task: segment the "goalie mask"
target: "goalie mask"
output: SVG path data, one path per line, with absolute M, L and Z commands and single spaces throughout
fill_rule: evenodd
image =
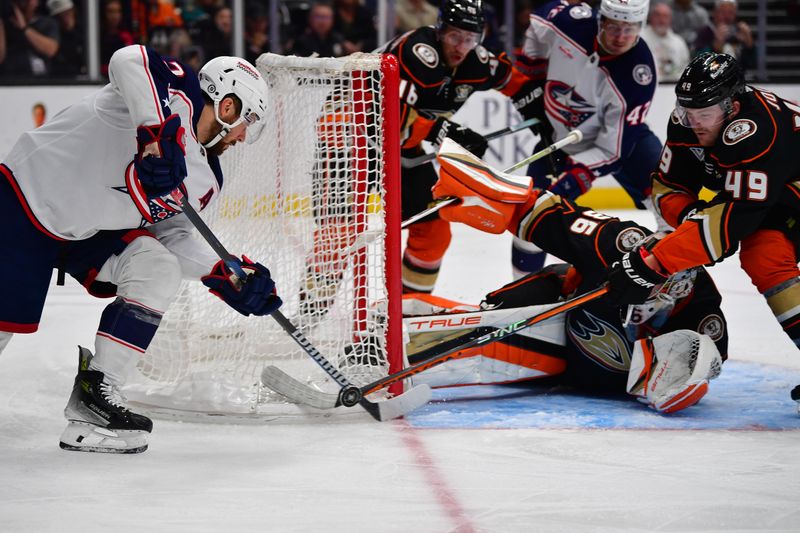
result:
M 255 67 L 247 61 L 237 57 L 221 56 L 208 61 L 199 72 L 199 79 L 201 90 L 213 101 L 215 119 L 222 126 L 222 130 L 210 141 L 203 146 L 207 148 L 214 146 L 234 128 L 243 123 L 247 123 L 247 142 L 251 143 L 258 139 L 263 129 L 266 112 L 267 85 L 264 79 Z M 241 100 L 242 108 L 239 117 L 235 122 L 229 124 L 223 121 L 219 114 L 219 105 L 223 98 L 232 94 Z

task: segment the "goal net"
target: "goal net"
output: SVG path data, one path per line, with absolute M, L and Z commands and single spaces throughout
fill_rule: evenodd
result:
M 263 133 L 255 143 L 236 146 L 221 158 L 225 180 L 219 198 L 200 214 L 231 253 L 244 255 L 269 267 L 283 303 L 281 310 L 308 338 L 316 348 L 356 385 L 362 385 L 402 368 L 399 263 L 399 129 L 397 114 L 397 69 L 394 57 L 362 53 L 344 58 L 301 58 L 264 54 L 256 62 L 269 87 L 268 111 Z M 292 405 L 259 383 L 263 366 L 272 364 L 321 391 L 336 392 L 338 387 L 271 317 L 243 317 L 210 293 L 198 280 L 183 283 L 176 301 L 170 306 L 152 343 L 138 364 L 139 376 L 126 392 L 130 401 L 150 413 L 242 416 L 285 415 L 317 412 L 310 408 Z

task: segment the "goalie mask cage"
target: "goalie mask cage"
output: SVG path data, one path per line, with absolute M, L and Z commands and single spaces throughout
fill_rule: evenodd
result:
M 256 62 L 269 87 L 268 110 L 262 135 L 252 144 L 240 145 L 220 157 L 225 177 L 220 196 L 201 214 L 226 248 L 235 254 L 246 254 L 269 268 L 283 302 L 282 311 L 341 372 L 359 386 L 402 368 L 400 252 L 399 109 L 397 62 L 392 55 L 358 54 L 343 58 L 303 58 L 264 54 Z M 184 281 L 177 298 L 168 309 L 153 342 L 138 364 L 139 374 L 125 390 L 131 404 L 153 415 L 261 417 L 323 413 L 309 407 L 292 405 L 259 383 L 263 367 L 270 363 L 326 393 L 339 388 L 271 317 L 243 317 L 210 293 L 199 281 Z

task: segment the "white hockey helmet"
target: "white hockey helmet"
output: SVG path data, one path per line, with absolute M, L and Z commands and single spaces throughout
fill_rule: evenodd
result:
M 649 10 L 649 0 L 601 0 L 599 11 L 601 16 L 609 19 L 614 20 L 632 23 L 644 23 L 647 18 Z
M 202 68 L 199 73 L 199 80 L 201 89 L 213 102 L 216 121 L 222 126 L 222 131 L 204 146 L 209 147 L 214 145 L 227 135 L 230 130 L 244 122 L 248 123 L 247 136 L 247 142 L 253 142 L 259 137 L 263 128 L 267 110 L 267 85 L 262 76 L 252 64 L 242 58 L 227 56 L 221 56 L 210 60 Z M 225 122 L 219 117 L 219 104 L 222 99 L 229 94 L 233 94 L 239 98 L 242 104 L 242 109 L 239 117 L 232 125 Z

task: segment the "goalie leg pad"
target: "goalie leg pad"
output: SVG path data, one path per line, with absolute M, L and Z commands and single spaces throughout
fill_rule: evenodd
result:
M 690 330 L 677 330 L 651 339 L 640 339 L 635 343 L 628 377 L 627 392 L 659 412 L 668 413 L 676 412 L 696 404 L 708 391 L 708 383 L 719 375 L 721 370 L 722 360 L 714 342 L 709 337 Z

